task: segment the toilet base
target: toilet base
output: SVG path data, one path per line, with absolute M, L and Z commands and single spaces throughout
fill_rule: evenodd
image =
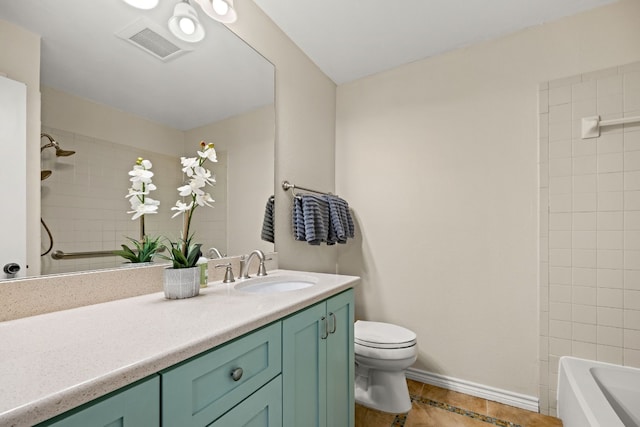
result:
M 385 371 L 358 367 L 356 368 L 355 389 L 355 400 L 357 404 L 380 411 L 389 413 L 398 414 L 407 413 L 412 408 L 405 375 L 404 370 L 400 371 Z

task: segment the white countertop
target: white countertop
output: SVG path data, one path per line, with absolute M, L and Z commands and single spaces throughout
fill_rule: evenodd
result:
M 354 286 L 359 281 L 359 277 L 317 273 L 276 270 L 269 272 L 269 276 L 299 274 L 318 278 L 318 284 L 301 290 L 269 294 L 250 294 L 232 289 L 239 282 L 228 284 L 213 282 L 196 297 L 182 300 L 166 300 L 163 293 L 156 293 L 15 320 L 0 323 L 0 426 L 31 426 L 182 361 Z

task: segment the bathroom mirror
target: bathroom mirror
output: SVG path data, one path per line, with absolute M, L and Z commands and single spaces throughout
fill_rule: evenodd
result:
M 211 246 L 228 255 L 237 255 L 254 249 L 273 250 L 273 245 L 259 239 L 266 201 L 273 192 L 273 159 L 275 130 L 274 95 L 274 66 L 223 25 L 209 18 L 197 5 L 193 4 L 206 37 L 198 43 L 186 43 L 173 36 L 166 25 L 178 0 L 164 0 L 153 10 L 138 10 L 119 0 L 88 2 L 84 0 L 23 0 L 0 3 L 0 18 L 41 36 L 41 62 L 42 146 L 50 142 L 49 135 L 70 155 L 57 155 L 53 147 L 42 149 L 42 216 L 53 239 L 52 249 L 42 260 L 42 274 L 85 270 L 117 266 L 124 260 L 117 257 L 66 258 L 56 261 L 49 256 L 55 251 L 68 253 L 116 250 L 129 237 L 139 237 L 138 221 L 132 221 L 125 195 L 129 186 L 128 173 L 138 156 L 152 160 L 157 192 L 151 195 L 162 201 L 158 215 L 147 215 L 145 223 L 147 234 L 177 238 L 181 229 L 181 218 L 171 219 L 171 208 L 178 198 L 176 187 L 182 184 L 179 156 L 194 156 L 200 140 L 214 142 L 220 162 L 210 165 L 218 181 L 211 193 L 216 201 L 213 208 L 202 207 L 196 211 L 192 228 L 206 252 Z M 41 250 L 45 253 L 51 245 L 48 231 L 42 227 Z

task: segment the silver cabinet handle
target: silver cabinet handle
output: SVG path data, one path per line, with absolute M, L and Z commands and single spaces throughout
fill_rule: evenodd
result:
M 243 369 L 239 367 L 232 370 L 230 375 L 234 381 L 238 381 L 242 378 L 243 374 Z
M 332 330 L 328 333 L 333 334 L 336 332 L 337 326 L 337 319 L 334 313 L 330 312 L 329 315 L 332 319 Z
M 323 330 L 321 338 L 323 340 L 327 338 L 329 333 L 328 332 L 328 324 L 327 319 L 324 315 L 321 319 Z

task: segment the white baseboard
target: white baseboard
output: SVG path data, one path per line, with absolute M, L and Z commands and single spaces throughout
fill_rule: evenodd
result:
M 451 390 L 497 402 L 535 412 L 539 412 L 539 401 L 538 397 L 525 395 L 489 386 L 425 371 L 413 368 L 406 369 L 406 377 L 413 380 Z

